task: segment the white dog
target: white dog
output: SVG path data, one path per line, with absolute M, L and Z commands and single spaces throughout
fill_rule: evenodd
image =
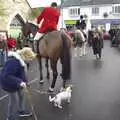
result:
M 62 108 L 61 104 L 63 100 L 66 100 L 69 104 L 71 99 L 72 85 L 68 87 L 63 91 L 57 94 L 55 97 L 51 98 L 51 96 L 49 96 L 49 100 L 50 102 L 54 102 L 54 105 L 57 107 Z

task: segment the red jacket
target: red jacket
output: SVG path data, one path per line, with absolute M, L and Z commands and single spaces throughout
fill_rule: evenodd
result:
M 54 8 L 50 7 L 45 7 L 47 8 L 44 8 L 40 15 L 37 17 L 37 21 L 38 25 L 41 21 L 42 19 L 43 21 L 41 26 L 38 30 L 38 32 L 43 33 L 48 32 L 46 31 L 50 31 L 57 30 L 57 26 L 60 14 L 58 10 Z

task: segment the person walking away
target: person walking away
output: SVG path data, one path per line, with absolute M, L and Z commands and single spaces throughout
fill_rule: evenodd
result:
M 94 56 L 95 54 L 97 59 L 101 59 L 102 50 L 103 46 L 103 39 L 102 34 L 97 28 L 93 33 L 92 46 Z

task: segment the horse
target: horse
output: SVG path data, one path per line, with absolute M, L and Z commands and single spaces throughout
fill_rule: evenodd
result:
M 43 83 L 42 65 L 42 63 L 41 59 L 44 58 L 46 59 L 47 74 L 47 78 L 49 78 L 48 61 L 49 59 L 50 61 L 50 63 L 53 74 L 53 80 L 51 86 L 51 88 L 54 88 L 55 86 L 56 80 L 58 75 L 57 68 L 57 64 L 59 59 L 59 57 L 62 65 L 62 71 L 61 76 L 63 80 L 63 86 L 65 89 L 66 81 L 69 80 L 70 80 L 71 72 L 71 56 L 70 51 L 71 45 L 70 41 L 71 41 L 67 34 L 65 32 L 57 31 L 54 31 L 46 33 L 43 38 L 39 40 L 37 44 L 38 44 L 37 50 L 38 52 L 38 57 L 37 57 L 39 62 L 40 76 L 40 83 Z M 35 35 L 39 27 L 29 22 L 26 22 L 22 28 L 22 32 L 24 36 L 28 36 L 31 32 L 34 36 Z
M 81 30 L 82 29 L 78 29 L 74 30 L 72 35 L 75 45 L 76 48 L 75 49 L 76 53 L 75 51 L 75 56 L 78 56 L 79 54 L 80 57 L 86 55 L 86 38 Z

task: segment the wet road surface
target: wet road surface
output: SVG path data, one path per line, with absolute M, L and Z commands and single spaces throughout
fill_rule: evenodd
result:
M 116 48 L 111 48 L 109 42 L 105 41 L 102 58 L 100 61 L 96 60 L 92 53 L 92 49 L 89 49 L 87 55 L 81 58 L 79 57 L 74 57 L 74 53 L 73 52 L 72 63 L 72 82 L 73 86 L 72 99 L 70 104 L 64 104 L 64 108 L 63 109 L 55 108 L 48 100 L 48 95 L 47 91 L 49 86 L 51 82 L 52 77 L 52 75 L 50 81 L 45 78 L 45 82 L 44 85 L 40 85 L 39 82 L 39 75 L 38 66 L 37 62 L 32 62 L 30 67 L 29 74 L 29 79 L 31 83 L 31 92 L 30 90 L 32 101 L 32 105 L 34 106 L 35 112 L 38 118 L 38 120 L 120 120 L 120 66 L 120 51 Z M 0 120 L 5 120 L 5 117 L 7 110 L 8 97 L 7 97 L 6 93 L 1 90 L 0 91 Z M 62 81 L 59 75 L 56 85 L 55 90 L 55 94 L 60 88 L 60 86 Z M 26 100 L 27 108 L 30 108 L 28 97 L 27 93 L 25 98 Z M 16 120 L 34 120 L 34 118 L 33 117 L 25 119 L 21 119 L 17 118 Z M 59 74 L 61 68 L 58 64 L 58 68 Z M 45 69 L 44 71 L 44 77 L 45 75 Z M 44 68 L 44 63 L 43 66 Z

